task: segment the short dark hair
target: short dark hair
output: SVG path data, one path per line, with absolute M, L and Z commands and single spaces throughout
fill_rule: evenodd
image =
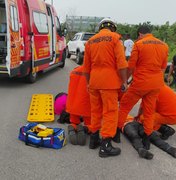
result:
M 176 55 L 174 55 L 173 58 L 173 63 L 175 67 L 176 65 Z
M 131 35 L 130 34 L 126 34 L 126 38 L 129 38 L 127 39 L 131 38 Z
M 151 31 L 149 27 L 150 26 L 144 25 L 141 26 L 140 25 L 137 31 L 138 36 L 140 34 L 138 33 L 144 34 L 151 33 Z

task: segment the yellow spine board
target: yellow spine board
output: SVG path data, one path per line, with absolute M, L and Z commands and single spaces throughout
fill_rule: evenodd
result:
M 51 94 L 34 94 L 33 93 L 32 98 L 29 111 L 28 114 L 27 120 L 30 122 L 49 122 L 54 121 L 54 104 L 53 95 Z

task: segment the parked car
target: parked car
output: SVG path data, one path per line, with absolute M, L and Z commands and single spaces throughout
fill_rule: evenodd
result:
M 76 33 L 72 39 L 67 43 L 67 58 L 70 58 L 72 54 L 73 55 L 76 55 L 76 63 L 78 64 L 82 64 L 83 62 L 84 52 L 85 48 L 85 44 L 94 34 L 95 36 L 95 33 L 83 32 L 78 32 L 80 33 Z

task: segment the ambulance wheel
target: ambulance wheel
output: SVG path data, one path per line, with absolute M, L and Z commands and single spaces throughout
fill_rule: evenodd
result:
M 76 63 L 80 65 L 83 63 L 83 56 L 79 50 L 76 55 Z
M 36 72 L 32 72 L 32 70 L 26 77 L 26 81 L 29 83 L 34 83 L 35 82 L 37 77 L 37 73 Z
M 63 63 L 58 67 L 63 68 L 65 65 L 66 53 L 64 50 L 62 57 L 61 63 Z

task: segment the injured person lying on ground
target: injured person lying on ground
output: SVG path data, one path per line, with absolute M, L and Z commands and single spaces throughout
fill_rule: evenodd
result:
M 141 123 L 131 116 L 128 116 L 127 120 L 122 129 L 123 132 L 126 137 L 128 138 L 132 145 L 137 151 L 140 157 L 147 159 L 152 159 L 154 155 L 148 150 L 146 148 L 144 145 L 143 141 L 144 131 L 143 125 Z M 156 146 L 169 154 L 175 158 L 176 158 L 176 148 L 174 147 L 173 147 L 163 140 L 161 137 L 166 137 L 166 134 L 169 138 L 169 135 L 173 135 L 174 129 L 166 125 L 162 125 L 160 129 L 162 130 L 154 131 L 153 132 L 150 136 L 150 142 Z M 171 132 L 173 133 L 170 133 Z

